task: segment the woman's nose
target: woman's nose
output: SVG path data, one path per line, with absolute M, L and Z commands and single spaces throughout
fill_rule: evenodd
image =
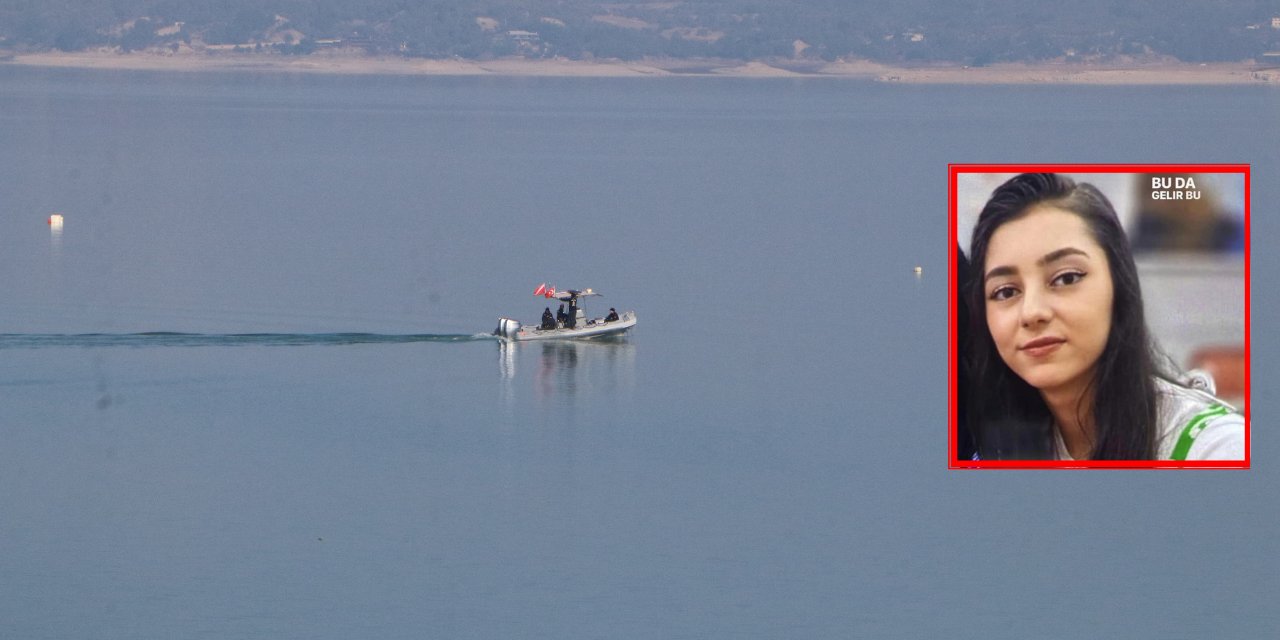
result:
M 1052 310 L 1045 292 L 1038 289 L 1029 289 L 1023 293 L 1022 304 L 1020 310 L 1022 326 L 1027 327 L 1045 323 L 1052 317 Z

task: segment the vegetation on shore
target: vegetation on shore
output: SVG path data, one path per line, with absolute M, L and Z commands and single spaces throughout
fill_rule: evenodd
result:
M 786 59 L 825 61 L 852 58 L 899 64 L 943 62 L 979 66 L 1000 62 L 1079 61 L 1168 58 L 1189 62 L 1259 60 L 1280 49 L 1280 2 L 1252 0 L 1212 0 L 1194 3 L 1170 3 L 1159 0 L 1084 0 L 1068 5 L 991 0 L 964 3 L 929 0 L 691 0 L 680 2 L 608 2 L 597 0 L 89 0 L 0 0 L 0 49 L 11 52 L 100 50 L 217 51 L 262 51 L 303 56 L 327 48 L 415 58 L 458 58 L 481 60 L 510 56 L 571 59 L 716 58 L 733 60 Z

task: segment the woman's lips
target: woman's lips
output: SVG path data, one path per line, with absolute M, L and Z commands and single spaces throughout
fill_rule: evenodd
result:
M 1038 358 L 1046 356 L 1056 351 L 1060 346 L 1066 342 L 1063 338 L 1040 338 L 1024 344 L 1019 349 L 1029 356 L 1034 358 Z

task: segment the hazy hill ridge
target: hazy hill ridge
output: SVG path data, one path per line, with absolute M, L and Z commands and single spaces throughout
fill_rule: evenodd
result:
M 943 62 L 971 65 L 1052 60 L 1110 61 L 1127 59 L 1172 58 L 1187 62 L 1259 60 L 1280 49 L 1280 1 L 1223 0 L 1182 3 L 1147 0 L 1086 0 L 1053 6 L 1016 0 L 961 2 L 907 0 L 852 2 L 833 0 L 697 0 L 682 2 L 605 2 L 593 0 L 425 0 L 21 0 L 0 0 L 0 49 L 12 52 L 61 50 L 264 51 L 301 56 L 330 48 L 418 58 L 490 59 L 504 57 L 635 60 L 643 57 L 812 60 L 863 59 L 894 63 Z

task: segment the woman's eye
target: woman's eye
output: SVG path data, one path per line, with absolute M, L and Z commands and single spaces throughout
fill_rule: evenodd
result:
M 1078 283 L 1084 278 L 1086 273 L 1073 271 L 1063 273 L 1056 277 L 1050 284 L 1068 286 Z
M 1009 299 L 1017 293 L 1016 288 L 1011 286 L 1003 286 L 994 290 L 989 294 L 989 298 L 994 301 L 1000 301 Z

